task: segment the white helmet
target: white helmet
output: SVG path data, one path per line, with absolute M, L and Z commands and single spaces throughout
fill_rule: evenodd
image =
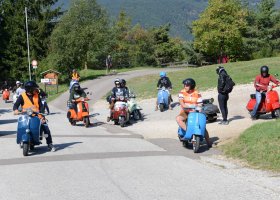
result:
M 21 82 L 20 81 L 16 81 L 16 84 L 21 84 Z

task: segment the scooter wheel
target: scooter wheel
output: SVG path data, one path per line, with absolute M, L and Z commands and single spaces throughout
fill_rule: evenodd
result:
M 89 117 L 85 117 L 84 119 L 85 127 L 88 128 L 90 124 L 90 122 Z
M 23 143 L 23 154 L 24 156 L 28 156 L 29 148 L 29 144 L 27 143 Z
M 164 110 L 164 106 L 165 105 L 161 104 L 159 106 L 161 112 L 165 111 Z
M 194 153 L 198 153 L 200 146 L 200 137 L 198 136 L 196 136 L 195 139 L 197 141 L 193 142 L 193 149 Z

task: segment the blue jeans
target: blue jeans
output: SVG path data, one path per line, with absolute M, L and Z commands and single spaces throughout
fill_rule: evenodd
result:
M 251 111 L 251 116 L 254 117 L 256 117 L 257 111 L 261 101 L 262 97 L 262 93 L 261 93 L 257 91 L 256 92 L 256 103 L 252 112 Z

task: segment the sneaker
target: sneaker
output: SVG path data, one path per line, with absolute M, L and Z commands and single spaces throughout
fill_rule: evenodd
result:
M 227 120 L 225 121 L 223 121 L 223 125 L 228 125 L 229 123 L 229 121 Z
M 53 144 L 48 144 L 48 150 L 52 152 L 55 152 L 56 150 L 56 149 Z
M 212 148 L 212 143 L 208 143 L 210 144 L 207 144 L 208 148 Z

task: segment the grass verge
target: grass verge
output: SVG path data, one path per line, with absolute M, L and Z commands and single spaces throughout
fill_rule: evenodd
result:
M 232 78 L 237 84 L 242 84 L 249 83 L 254 81 L 255 77 L 259 72 L 260 67 L 263 65 L 269 66 L 271 74 L 280 73 L 280 57 L 274 57 L 272 58 L 259 59 L 257 60 L 240 62 L 224 64 L 226 70 Z M 173 85 L 173 89 L 172 93 L 177 94 L 183 88 L 182 84 L 182 80 L 190 77 L 196 80 L 198 90 L 202 91 L 207 89 L 217 87 L 217 75 L 215 70 L 218 65 L 210 65 L 206 66 L 197 68 L 187 68 L 181 71 L 174 72 L 170 72 L 167 74 L 171 81 Z M 150 76 L 139 77 L 128 81 L 129 88 L 136 92 L 137 96 L 142 99 L 157 97 L 156 85 L 160 75 L 148 75 Z
M 273 121 L 256 124 L 249 128 L 243 133 L 239 137 L 239 138 L 232 142 L 221 147 L 224 152 L 227 156 L 243 160 L 247 162 L 253 167 L 275 171 L 280 172 L 280 136 L 279 132 L 280 126 L 280 120 L 276 120 L 278 121 Z

